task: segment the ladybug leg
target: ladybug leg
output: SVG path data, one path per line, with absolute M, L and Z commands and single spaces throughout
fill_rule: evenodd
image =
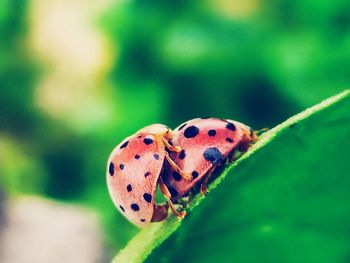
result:
M 178 173 L 186 180 L 191 181 L 193 180 L 193 176 L 187 173 L 180 169 L 177 165 L 170 157 L 168 153 L 169 152 L 165 152 L 165 157 L 169 163 L 172 168 Z
M 161 138 L 161 139 L 163 143 L 166 147 L 168 149 L 171 151 L 179 153 L 177 152 L 180 152 L 182 150 L 180 146 L 174 146 L 170 144 L 166 138 L 162 137 Z
M 206 196 L 208 192 L 207 189 L 207 184 L 210 177 L 213 173 L 214 169 L 215 171 L 216 166 L 213 166 L 207 173 L 204 177 L 204 178 L 200 186 L 201 192 L 204 196 Z
M 168 152 L 166 151 L 164 151 L 165 155 L 165 157 L 169 163 L 171 167 L 185 179 L 189 181 L 192 181 L 193 179 L 192 175 L 186 173 L 178 167 L 176 163 L 171 159 Z M 181 151 L 181 147 L 179 146 L 174 146 L 170 145 L 168 141 L 163 137 L 161 136 L 157 136 L 159 137 L 156 137 L 158 141 L 162 141 L 167 148 L 169 148 L 169 150 L 176 151 L 176 152 Z
M 164 183 L 162 179 L 160 177 L 159 180 L 160 189 L 164 196 L 166 198 L 169 205 L 172 211 L 178 219 L 181 219 L 185 217 L 186 215 L 186 211 L 184 211 L 178 212 L 175 207 L 172 201 L 171 200 L 171 194 L 167 187 Z
M 168 215 L 168 210 L 169 206 L 168 203 L 164 203 L 166 204 L 158 205 L 154 204 L 154 210 L 153 215 L 151 221 L 152 222 L 159 222 L 165 219 Z
M 259 138 L 258 137 L 259 131 L 247 130 L 243 130 L 243 137 L 237 148 L 241 153 L 243 153 L 247 151 L 251 145 L 257 142 Z M 264 130 L 264 131 L 267 129 L 262 129 L 261 131 Z
M 227 159 L 227 163 L 229 163 L 233 162 L 239 158 L 242 154 L 242 152 L 237 149 L 234 149 L 230 154 Z
M 264 133 L 270 129 L 267 128 L 263 128 L 255 131 L 253 131 L 253 141 L 256 142 L 255 139 L 257 140 L 259 136 L 260 136 Z
M 248 132 L 248 130 L 244 130 L 243 139 L 243 141 L 248 142 L 246 143 L 252 144 L 256 143 L 259 139 L 260 136 L 264 133 L 270 129 L 267 128 L 263 128 L 261 129 L 253 131 L 251 128 Z

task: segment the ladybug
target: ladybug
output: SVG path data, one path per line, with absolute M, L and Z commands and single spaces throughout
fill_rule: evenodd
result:
M 167 172 L 162 174 L 163 179 L 174 199 L 183 197 L 199 182 L 201 182 L 201 191 L 204 195 L 208 194 L 206 185 L 215 168 L 219 166 L 228 160 L 232 161 L 235 157 L 236 150 L 243 152 L 247 150 L 249 146 L 257 140 L 255 133 L 247 126 L 236 121 L 216 118 L 196 118 L 182 124 L 174 130 L 174 134 L 172 139 L 172 143 L 181 147 L 181 151 L 177 152 L 172 152 L 170 156 L 181 170 L 191 175 L 191 180 L 184 179 L 176 170 L 167 167 Z
M 130 221 L 140 227 L 146 226 L 150 222 L 155 222 L 160 221 L 167 217 L 168 208 L 169 206 L 178 218 L 184 218 L 186 211 L 178 212 L 171 200 L 172 196 L 167 187 L 163 182 L 160 176 L 165 162 L 182 177 L 187 180 L 191 179 L 191 176 L 183 172 L 174 162 L 169 156 L 169 152 L 180 152 L 182 147 L 170 145 L 169 141 L 173 136 L 173 132 L 167 126 L 160 124 L 153 124 L 140 130 L 133 135 L 123 140 L 112 152 L 109 157 L 107 165 L 107 184 L 110 196 L 114 204 L 121 213 Z M 167 200 L 167 204 L 159 205 L 155 204 L 155 195 L 158 184 L 161 191 Z

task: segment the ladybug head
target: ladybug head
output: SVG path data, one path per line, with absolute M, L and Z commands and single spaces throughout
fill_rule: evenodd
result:
M 138 131 L 138 133 L 142 133 L 155 135 L 164 137 L 165 139 L 169 140 L 173 138 L 173 132 L 170 128 L 165 125 L 161 124 L 154 124 L 147 126 Z

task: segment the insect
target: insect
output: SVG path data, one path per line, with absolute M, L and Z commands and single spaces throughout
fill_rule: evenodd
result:
M 185 180 L 190 180 L 191 176 L 182 171 L 174 162 L 170 157 L 168 152 L 180 152 L 182 147 L 170 145 L 169 141 L 173 136 L 173 132 L 167 126 L 160 124 L 153 124 L 140 130 L 133 135 L 123 140 L 112 152 L 108 160 L 107 167 L 107 184 L 109 192 L 113 202 L 119 211 L 128 219 L 133 223 L 141 227 L 145 226 L 150 222 L 160 221 L 167 217 L 168 208 L 169 206 L 177 217 L 181 218 L 185 216 L 186 211 L 178 212 L 171 200 L 171 195 L 167 187 L 163 182 L 160 176 L 165 162 Z M 155 194 L 158 184 L 161 191 L 167 200 L 167 204 L 159 205 L 155 204 Z
M 174 130 L 174 134 L 172 139 L 172 143 L 181 147 L 181 151 L 177 152 L 171 152 L 170 157 L 182 171 L 191 175 L 191 179 L 184 178 L 175 170 L 171 167 L 168 168 L 166 173 L 163 173 L 162 177 L 170 192 L 173 199 L 180 198 L 190 191 L 200 180 L 201 182 L 200 189 L 203 194 L 207 195 L 207 184 L 208 180 L 217 166 L 221 165 L 228 159 L 233 161 L 236 150 L 243 152 L 247 150 L 251 143 L 256 141 L 257 137 L 253 131 L 247 126 L 236 121 L 223 119 L 211 118 L 196 118 L 184 123 Z

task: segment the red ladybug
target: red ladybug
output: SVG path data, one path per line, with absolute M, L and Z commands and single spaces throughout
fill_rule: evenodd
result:
M 171 195 L 167 187 L 160 177 L 165 159 L 172 169 L 178 173 L 182 178 L 192 179 L 189 175 L 180 170 L 170 157 L 168 152 L 177 152 L 181 151 L 181 147 L 170 145 L 168 141 L 173 137 L 173 132 L 166 126 L 159 124 L 155 124 L 146 127 L 140 130 L 135 134 L 127 138 L 118 145 L 112 152 L 108 160 L 107 167 L 107 183 L 110 195 L 115 205 L 124 216 L 133 223 L 141 227 L 145 226 L 152 221 L 161 221 L 167 216 L 168 204 L 176 216 L 180 218 L 185 217 L 186 211 L 178 212 L 171 201 Z M 164 205 L 155 205 L 155 195 L 158 184 L 168 203 Z
M 257 138 L 254 132 L 247 126 L 237 121 L 213 118 L 196 118 L 181 125 L 174 130 L 174 135 L 172 139 L 172 143 L 182 148 L 181 152 L 173 152 L 170 155 L 180 169 L 186 173 L 191 174 L 192 180 L 185 179 L 175 170 L 171 166 L 162 176 L 164 181 L 174 199 L 182 197 L 187 193 L 201 180 L 201 193 L 206 194 L 207 192 L 206 183 L 216 167 L 222 164 L 229 158 L 234 159 L 233 153 L 237 149 L 242 152 L 246 151 L 251 143 L 253 143 Z

